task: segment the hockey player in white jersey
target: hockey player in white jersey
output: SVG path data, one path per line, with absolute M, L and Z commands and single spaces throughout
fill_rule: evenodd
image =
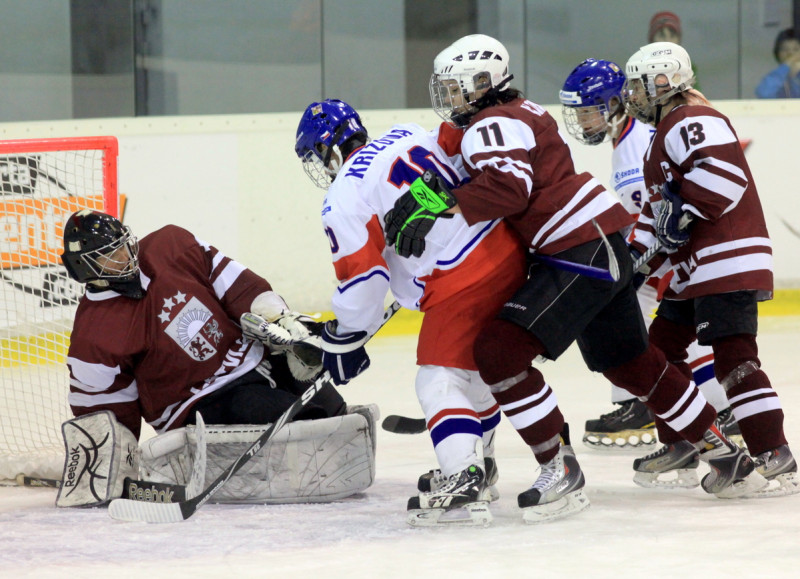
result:
M 439 221 L 426 240 L 428 250 L 420 257 L 405 259 L 386 246 L 383 232 L 385 215 L 421 174 L 456 186 L 466 176 L 450 158 L 458 149 L 461 132 L 444 130 L 429 132 L 414 124 L 397 125 L 371 142 L 356 110 L 340 100 L 326 100 L 308 105 L 299 123 L 295 148 L 311 181 L 328 191 L 322 207 L 323 228 L 329 238 L 335 271 L 339 282 L 331 302 L 337 320 L 327 323 L 323 332 L 323 364 L 337 384 L 345 384 L 369 367 L 369 358 L 364 348 L 365 339 L 379 326 L 388 289 L 403 307 L 424 312 L 417 350 L 418 371 L 415 386 L 440 467 L 417 482 L 420 493 L 409 500 L 407 522 L 414 526 L 454 523 L 484 525 L 492 520 L 488 506 L 496 477 L 492 439 L 500 418 L 499 407 L 478 374 L 472 351 L 475 336 L 525 278 L 525 258 L 521 242 L 501 220 L 485 221 L 469 227 L 461 215 Z
M 611 140 L 613 147 L 611 162 L 611 186 L 630 214 L 637 218 L 647 195 L 642 168 L 644 155 L 655 131 L 653 127 L 628 116 L 625 111 L 623 93 L 626 78 L 623 71 L 615 62 L 599 59 L 586 59 L 569 74 L 559 94 L 566 129 L 578 142 L 592 146 Z M 587 420 L 583 440 L 589 447 L 603 449 L 622 449 L 655 445 L 655 426 L 658 425 L 658 439 L 664 444 L 671 444 L 681 440 L 680 436 L 653 415 L 642 402 L 623 389 L 612 385 L 612 403 L 619 405 L 618 409 L 597 419 Z M 721 426 L 729 437 L 741 442 L 741 434 L 730 410 L 724 390 L 714 376 L 713 351 L 710 346 L 699 346 L 696 341 L 690 345 L 686 361 L 672 361 L 686 372 L 690 372 L 694 381 L 718 413 Z M 664 276 L 652 275 L 643 282 L 637 296 L 648 327 L 658 306 L 660 285 L 667 283 L 672 274 L 666 271 Z

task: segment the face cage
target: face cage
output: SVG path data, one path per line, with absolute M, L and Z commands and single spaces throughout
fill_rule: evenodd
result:
M 452 74 L 448 75 L 434 73 L 431 77 L 429 84 L 429 90 L 433 111 L 447 123 L 457 128 L 465 128 L 468 124 L 470 116 L 478 110 L 473 106 L 487 90 L 491 88 L 491 81 L 486 77 L 487 73 L 483 71 L 471 76 Z M 458 104 L 452 104 L 456 97 L 460 97 Z M 452 91 L 457 87 L 461 91 Z
M 598 145 L 610 138 L 609 121 L 609 112 L 605 104 L 602 104 L 589 107 L 579 107 L 562 105 L 562 113 L 567 132 L 579 142 L 588 145 Z M 581 115 L 588 115 L 591 114 L 595 120 L 588 126 L 580 122 Z
M 625 107 L 628 114 L 645 123 L 652 124 L 656 119 L 657 107 L 666 104 L 673 96 L 690 88 L 685 83 L 673 88 L 661 95 L 654 97 L 660 87 L 655 84 L 656 75 L 643 75 L 638 78 L 629 78 L 626 82 L 624 90 L 626 101 Z
M 139 273 L 138 255 L 139 249 L 138 240 L 132 233 L 129 227 L 124 226 L 122 236 L 102 247 L 82 254 L 81 258 L 98 280 L 123 281 L 131 280 Z M 124 260 L 113 260 L 109 257 L 116 252 L 120 247 L 124 247 L 126 256 Z
M 307 150 L 302 159 L 302 164 L 304 171 L 311 181 L 318 187 L 322 189 L 327 190 L 333 181 L 336 173 L 325 167 L 321 158 L 311 150 Z

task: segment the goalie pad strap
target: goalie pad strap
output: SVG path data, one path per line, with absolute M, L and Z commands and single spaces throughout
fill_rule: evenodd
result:
M 81 416 L 62 423 L 62 431 L 66 453 L 63 475 L 63 481 L 56 500 L 56 507 L 90 507 L 103 505 L 111 500 L 122 496 L 124 488 L 124 479 L 129 476 L 134 477 L 138 474 L 138 450 L 137 439 L 129 429 L 118 422 L 112 412 L 105 410 Z

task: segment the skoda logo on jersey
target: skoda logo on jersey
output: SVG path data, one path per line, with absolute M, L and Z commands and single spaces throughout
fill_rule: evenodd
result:
M 203 361 L 215 354 L 222 334 L 219 329 L 219 324 L 212 318 L 212 312 L 196 298 L 192 297 L 172 318 L 165 331 L 189 356 L 198 361 Z

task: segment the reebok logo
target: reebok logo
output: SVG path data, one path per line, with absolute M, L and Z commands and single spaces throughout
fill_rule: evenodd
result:
M 168 503 L 179 502 L 185 500 L 185 496 L 184 487 L 145 481 L 139 481 L 126 478 L 125 481 L 126 498 L 132 500 L 155 503 Z

